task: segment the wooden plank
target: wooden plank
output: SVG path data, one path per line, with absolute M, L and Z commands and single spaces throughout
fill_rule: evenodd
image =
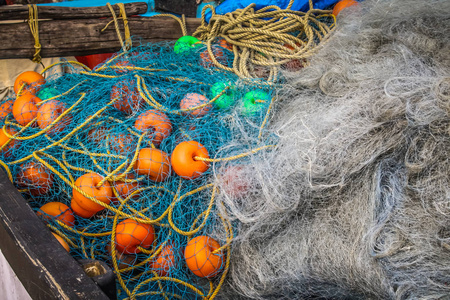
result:
M 83 55 L 114 52 L 120 50 L 121 46 L 113 23 L 104 31 L 101 31 L 111 19 L 85 19 L 83 20 L 51 20 L 39 22 L 39 40 L 42 46 L 41 57 L 57 57 L 75 55 Z M 149 18 L 141 17 L 132 17 L 128 19 L 131 36 L 138 38 L 144 42 L 154 42 L 170 40 L 175 40 L 182 36 L 182 31 L 179 23 L 171 17 L 153 17 Z M 0 59 L 17 58 L 32 58 L 35 52 L 34 45 L 34 40 L 27 23 L 19 23 L 15 24 L 0 24 L 0 40 L 9 42 L 5 43 L 0 43 Z M 201 19 L 190 18 L 186 18 L 186 22 L 188 34 L 192 34 L 201 23 Z M 123 22 L 119 21 L 119 27 L 123 38 Z
M 111 17 L 111 12 L 107 6 L 95 7 L 72 7 L 50 6 L 38 6 L 38 17 L 41 19 L 83 19 L 107 17 Z M 29 18 L 29 10 L 28 6 L 8 6 L 0 6 L 0 20 L 24 20 Z M 147 9 L 147 3 L 143 2 L 131 3 L 124 4 L 127 16 L 142 14 L 146 13 Z M 117 16 L 120 13 L 118 5 L 112 5 Z
M 27 204 L 21 195 L 8 179 L 3 170 L 0 171 L 0 249 L 32 299 L 51 300 L 55 299 L 80 300 L 105 300 L 109 299 L 100 289 L 84 272 L 78 263 L 71 257 L 51 234 L 44 224 Z
M 158 11 L 163 11 L 172 12 L 178 14 L 183 14 L 187 17 L 195 17 L 196 15 L 196 11 L 197 7 L 196 2 L 195 0 L 155 0 L 155 9 Z

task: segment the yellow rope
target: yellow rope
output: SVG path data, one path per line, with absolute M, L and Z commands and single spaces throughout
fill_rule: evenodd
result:
M 38 12 L 37 7 L 34 3 L 33 5 L 30 4 L 28 5 L 29 9 L 29 17 L 28 22 L 30 29 L 35 41 L 35 46 L 34 44 L 35 52 L 32 61 L 36 63 L 41 63 L 41 54 L 40 56 L 41 49 L 41 45 L 39 41 L 39 37 L 38 16 Z
M 123 3 L 119 3 L 117 4 L 119 8 L 120 14 L 120 18 L 123 20 L 125 36 L 125 42 L 123 41 L 122 36 L 120 32 L 119 26 L 118 19 L 114 10 L 111 4 L 107 3 L 108 8 L 111 12 L 113 19 L 113 21 L 109 22 L 101 31 L 102 33 L 111 23 L 112 22 L 114 22 L 117 35 L 122 48 L 125 53 L 130 49 L 132 45 L 129 27 L 128 24 L 128 20 L 126 15 L 125 8 Z
M 193 35 L 201 40 L 205 41 L 209 55 L 214 65 L 221 69 L 233 72 L 242 78 L 255 77 L 261 77 L 255 71 L 262 68 L 270 71 L 268 81 L 274 83 L 278 78 L 278 67 L 292 60 L 298 60 L 307 59 L 317 51 L 319 45 L 327 40 L 334 28 L 335 19 L 330 11 L 313 9 L 311 0 L 309 11 L 305 13 L 291 10 L 292 0 L 286 9 L 281 9 L 276 6 L 268 6 L 255 11 L 255 4 L 223 15 L 216 15 L 213 5 L 206 5 L 202 11 L 202 23 Z M 234 59 L 232 68 L 225 66 L 214 57 L 213 42 L 217 37 L 223 38 L 233 46 Z M 212 15 L 208 24 L 205 19 L 205 13 L 210 8 Z M 292 32 L 299 32 L 296 36 Z M 294 49 L 289 49 L 288 45 Z
M 275 147 L 275 145 L 266 145 L 250 151 L 233 156 L 230 157 L 213 159 L 209 158 L 205 158 L 197 156 L 194 157 L 194 160 L 201 161 L 214 162 L 229 161 L 239 159 L 250 155 L 258 152 L 265 149 Z

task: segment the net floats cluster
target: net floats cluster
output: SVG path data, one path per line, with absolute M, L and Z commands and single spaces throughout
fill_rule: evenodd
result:
M 242 81 L 235 74 L 214 68 L 203 43 L 183 44 L 167 43 L 143 45 L 117 54 L 93 70 L 76 62 L 60 61 L 66 70 L 63 74 L 52 72 L 54 66 L 47 67 L 41 74 L 28 71 L 18 77 L 14 85 L 15 95 L 0 105 L 0 164 L 12 181 L 65 248 L 76 259 L 96 259 L 108 262 L 116 274 L 120 298 L 193 299 L 214 298 L 224 282 L 231 256 L 230 248 L 233 236 L 233 226 L 218 208 L 222 205 L 216 196 L 224 190 L 217 179 L 225 176 L 230 196 L 240 197 L 248 186 L 237 176 L 240 164 L 248 164 L 251 156 L 260 151 L 268 151 L 275 138 L 265 134 L 265 125 L 272 112 L 274 88 L 259 81 Z M 222 63 L 231 64 L 233 53 L 217 42 Z

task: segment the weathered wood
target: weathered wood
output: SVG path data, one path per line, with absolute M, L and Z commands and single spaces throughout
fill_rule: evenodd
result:
M 188 17 L 195 17 L 196 13 L 197 5 L 195 0 L 155 0 L 155 8 L 156 10 L 172 12 L 178 14 L 183 14 Z
M 110 24 L 103 32 L 101 31 L 110 20 L 112 18 L 104 19 L 64 20 L 51 20 L 39 22 L 39 40 L 42 46 L 41 57 L 57 57 L 73 55 L 83 55 L 113 52 L 120 50 L 121 46 L 115 28 L 114 23 Z M 128 19 L 129 25 L 131 36 L 137 38 L 144 42 L 153 42 L 169 40 L 175 40 L 182 36 L 180 24 L 172 18 L 168 17 L 154 17 L 150 18 L 140 17 L 132 17 Z M 0 24 L 0 40 L 9 42 L 0 43 L 0 59 L 11 58 L 32 58 L 35 52 L 34 46 L 35 42 L 27 23 L 19 23 L 15 24 Z M 201 20 L 193 18 L 186 18 L 186 22 L 188 34 L 192 34 L 200 24 Z M 123 22 L 119 20 L 119 27 L 123 38 Z
M 0 249 L 33 300 L 55 300 L 59 299 L 82 300 L 108 300 L 108 298 L 84 272 L 78 263 L 71 257 L 51 234 L 42 221 L 38 218 L 33 210 L 28 205 L 25 200 L 9 180 L 4 171 L 0 169 Z
M 50 6 L 38 6 L 38 17 L 41 19 L 85 19 L 107 17 L 111 17 L 111 12 L 107 6 L 95 7 L 72 7 Z M 0 20 L 24 20 L 29 18 L 29 10 L 28 6 L 8 6 L 0 6 Z M 147 3 L 143 2 L 139 2 L 137 3 L 130 3 L 124 4 L 127 15 L 128 16 L 143 14 L 147 11 Z M 119 13 L 119 9 L 118 5 L 112 5 L 117 16 Z

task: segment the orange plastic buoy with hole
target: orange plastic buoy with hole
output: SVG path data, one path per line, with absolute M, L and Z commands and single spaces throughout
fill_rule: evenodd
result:
M 58 241 L 65 249 L 68 252 L 70 252 L 70 248 L 66 241 L 60 236 L 57 234 L 52 232 L 53 235 Z
M 175 261 L 174 247 L 170 243 L 162 248 L 160 253 L 157 255 L 155 259 L 151 261 L 150 266 L 150 268 L 154 270 L 159 276 L 166 276 L 174 267 L 176 262 Z
M 142 131 L 149 131 L 149 136 L 153 138 L 152 142 L 157 146 L 161 143 L 163 139 L 167 138 L 172 132 L 172 125 L 170 120 L 166 114 L 160 111 L 156 110 L 148 110 L 143 113 L 139 116 L 135 122 L 134 126 L 137 130 Z
M 8 114 L 12 112 L 13 102 L 14 101 L 11 100 L 7 101 L 0 106 L 0 120 L 4 120 L 7 116 Z
M 202 95 L 197 93 L 189 93 L 184 96 L 180 103 L 180 109 L 185 110 L 189 109 L 193 109 L 182 113 L 186 115 L 194 118 L 198 118 L 203 116 L 207 114 L 213 108 L 211 104 L 209 104 L 200 108 L 194 109 L 192 108 L 194 108 L 207 103 L 211 100 Z
M 196 156 L 204 158 L 209 158 L 208 151 L 203 145 L 195 141 L 180 142 L 175 148 L 172 153 L 171 160 L 173 170 L 180 176 L 185 179 L 194 179 L 200 176 L 208 170 L 209 166 L 209 162 L 200 160 L 195 160 L 194 157 Z
M 338 16 L 338 15 L 344 8 L 359 4 L 358 3 L 358 2 L 354 0 L 340 0 L 334 7 L 332 13 L 334 16 Z
M 142 148 L 139 152 L 138 158 L 134 167 L 135 171 L 140 175 L 146 175 L 152 180 L 157 182 L 161 182 L 165 180 L 170 176 L 171 170 L 171 166 L 169 156 L 165 152 L 158 149 L 150 148 Z
M 85 193 L 99 201 L 109 205 L 113 195 L 112 189 L 109 183 L 106 180 L 100 187 L 96 187 L 104 178 L 100 175 L 96 173 L 87 173 L 78 178 L 75 182 L 75 186 L 76 186 Z M 75 214 L 85 218 L 88 218 L 92 216 L 96 213 L 104 209 L 104 207 L 94 202 L 88 198 L 84 196 L 75 189 L 73 189 L 72 194 L 71 206 Z
M 38 109 L 37 104 L 41 102 L 41 99 L 34 95 L 30 94 L 24 94 L 16 99 L 13 105 L 13 115 L 15 119 L 20 125 L 25 126 L 29 123 L 35 118 L 37 117 Z
M 26 88 L 28 92 L 32 94 L 36 94 L 39 90 L 41 86 L 41 85 L 45 84 L 45 80 L 43 76 L 40 74 L 34 71 L 28 71 L 21 73 L 16 79 L 14 85 L 14 92 L 17 94 L 19 90 L 23 84 L 26 84 L 25 88 Z
M 45 220 L 55 219 L 60 221 L 71 227 L 74 227 L 75 218 L 73 213 L 71 209 L 66 205 L 60 202 L 49 202 L 40 207 L 39 211 L 37 211 L 37 215 L 41 217 Z
M 0 146 L 1 148 L 4 144 L 9 143 L 2 149 L 1 153 L 3 153 L 6 158 L 11 156 L 11 155 L 14 150 L 20 143 L 20 141 L 18 140 L 11 139 L 4 133 L 3 128 L 0 128 Z M 7 127 L 5 129 L 8 134 L 12 136 L 16 134 L 17 130 L 13 128 Z
M 36 162 L 31 161 L 27 163 L 20 166 L 20 170 L 17 175 L 17 185 L 22 188 L 26 188 L 30 194 L 36 196 L 45 194 L 52 188 L 53 184 L 53 176 L 47 168 L 41 164 Z
M 213 277 L 218 274 L 222 266 L 223 262 L 223 257 L 224 255 L 222 250 L 215 254 L 211 253 L 220 248 L 220 244 L 212 238 L 207 236 L 197 236 L 189 241 L 185 249 L 184 255 L 187 266 L 194 274 L 200 277 L 205 277 L 209 278 Z
M 194 157 L 209 158 L 209 155 L 206 148 L 198 142 L 194 141 L 184 141 L 177 145 L 173 151 L 171 157 L 171 164 L 173 169 L 175 173 L 185 179 L 193 179 L 197 178 L 207 171 L 209 167 L 209 162 L 200 160 L 195 160 Z
M 136 221 L 132 219 L 125 219 L 118 224 L 116 228 L 116 235 L 115 239 L 116 245 L 116 249 L 122 253 L 129 254 L 134 254 L 142 252 L 137 248 L 139 246 L 143 248 L 149 248 L 152 244 L 154 240 L 154 230 L 152 225 L 148 224 L 143 224 Z
M 135 83 L 135 81 L 122 81 L 115 84 L 112 88 L 110 96 L 111 100 L 118 98 L 113 104 L 114 108 L 127 114 L 131 114 L 134 112 L 138 111 L 144 102 L 144 99 L 140 95 Z
M 61 102 L 56 100 L 52 100 L 45 103 L 39 107 L 37 114 L 37 121 L 39 128 L 44 129 L 57 119 L 60 115 L 64 113 L 66 109 L 65 105 Z M 64 116 L 61 120 L 52 126 L 47 132 L 48 135 L 56 134 L 60 132 L 70 125 L 72 120 L 72 116 L 68 114 Z

